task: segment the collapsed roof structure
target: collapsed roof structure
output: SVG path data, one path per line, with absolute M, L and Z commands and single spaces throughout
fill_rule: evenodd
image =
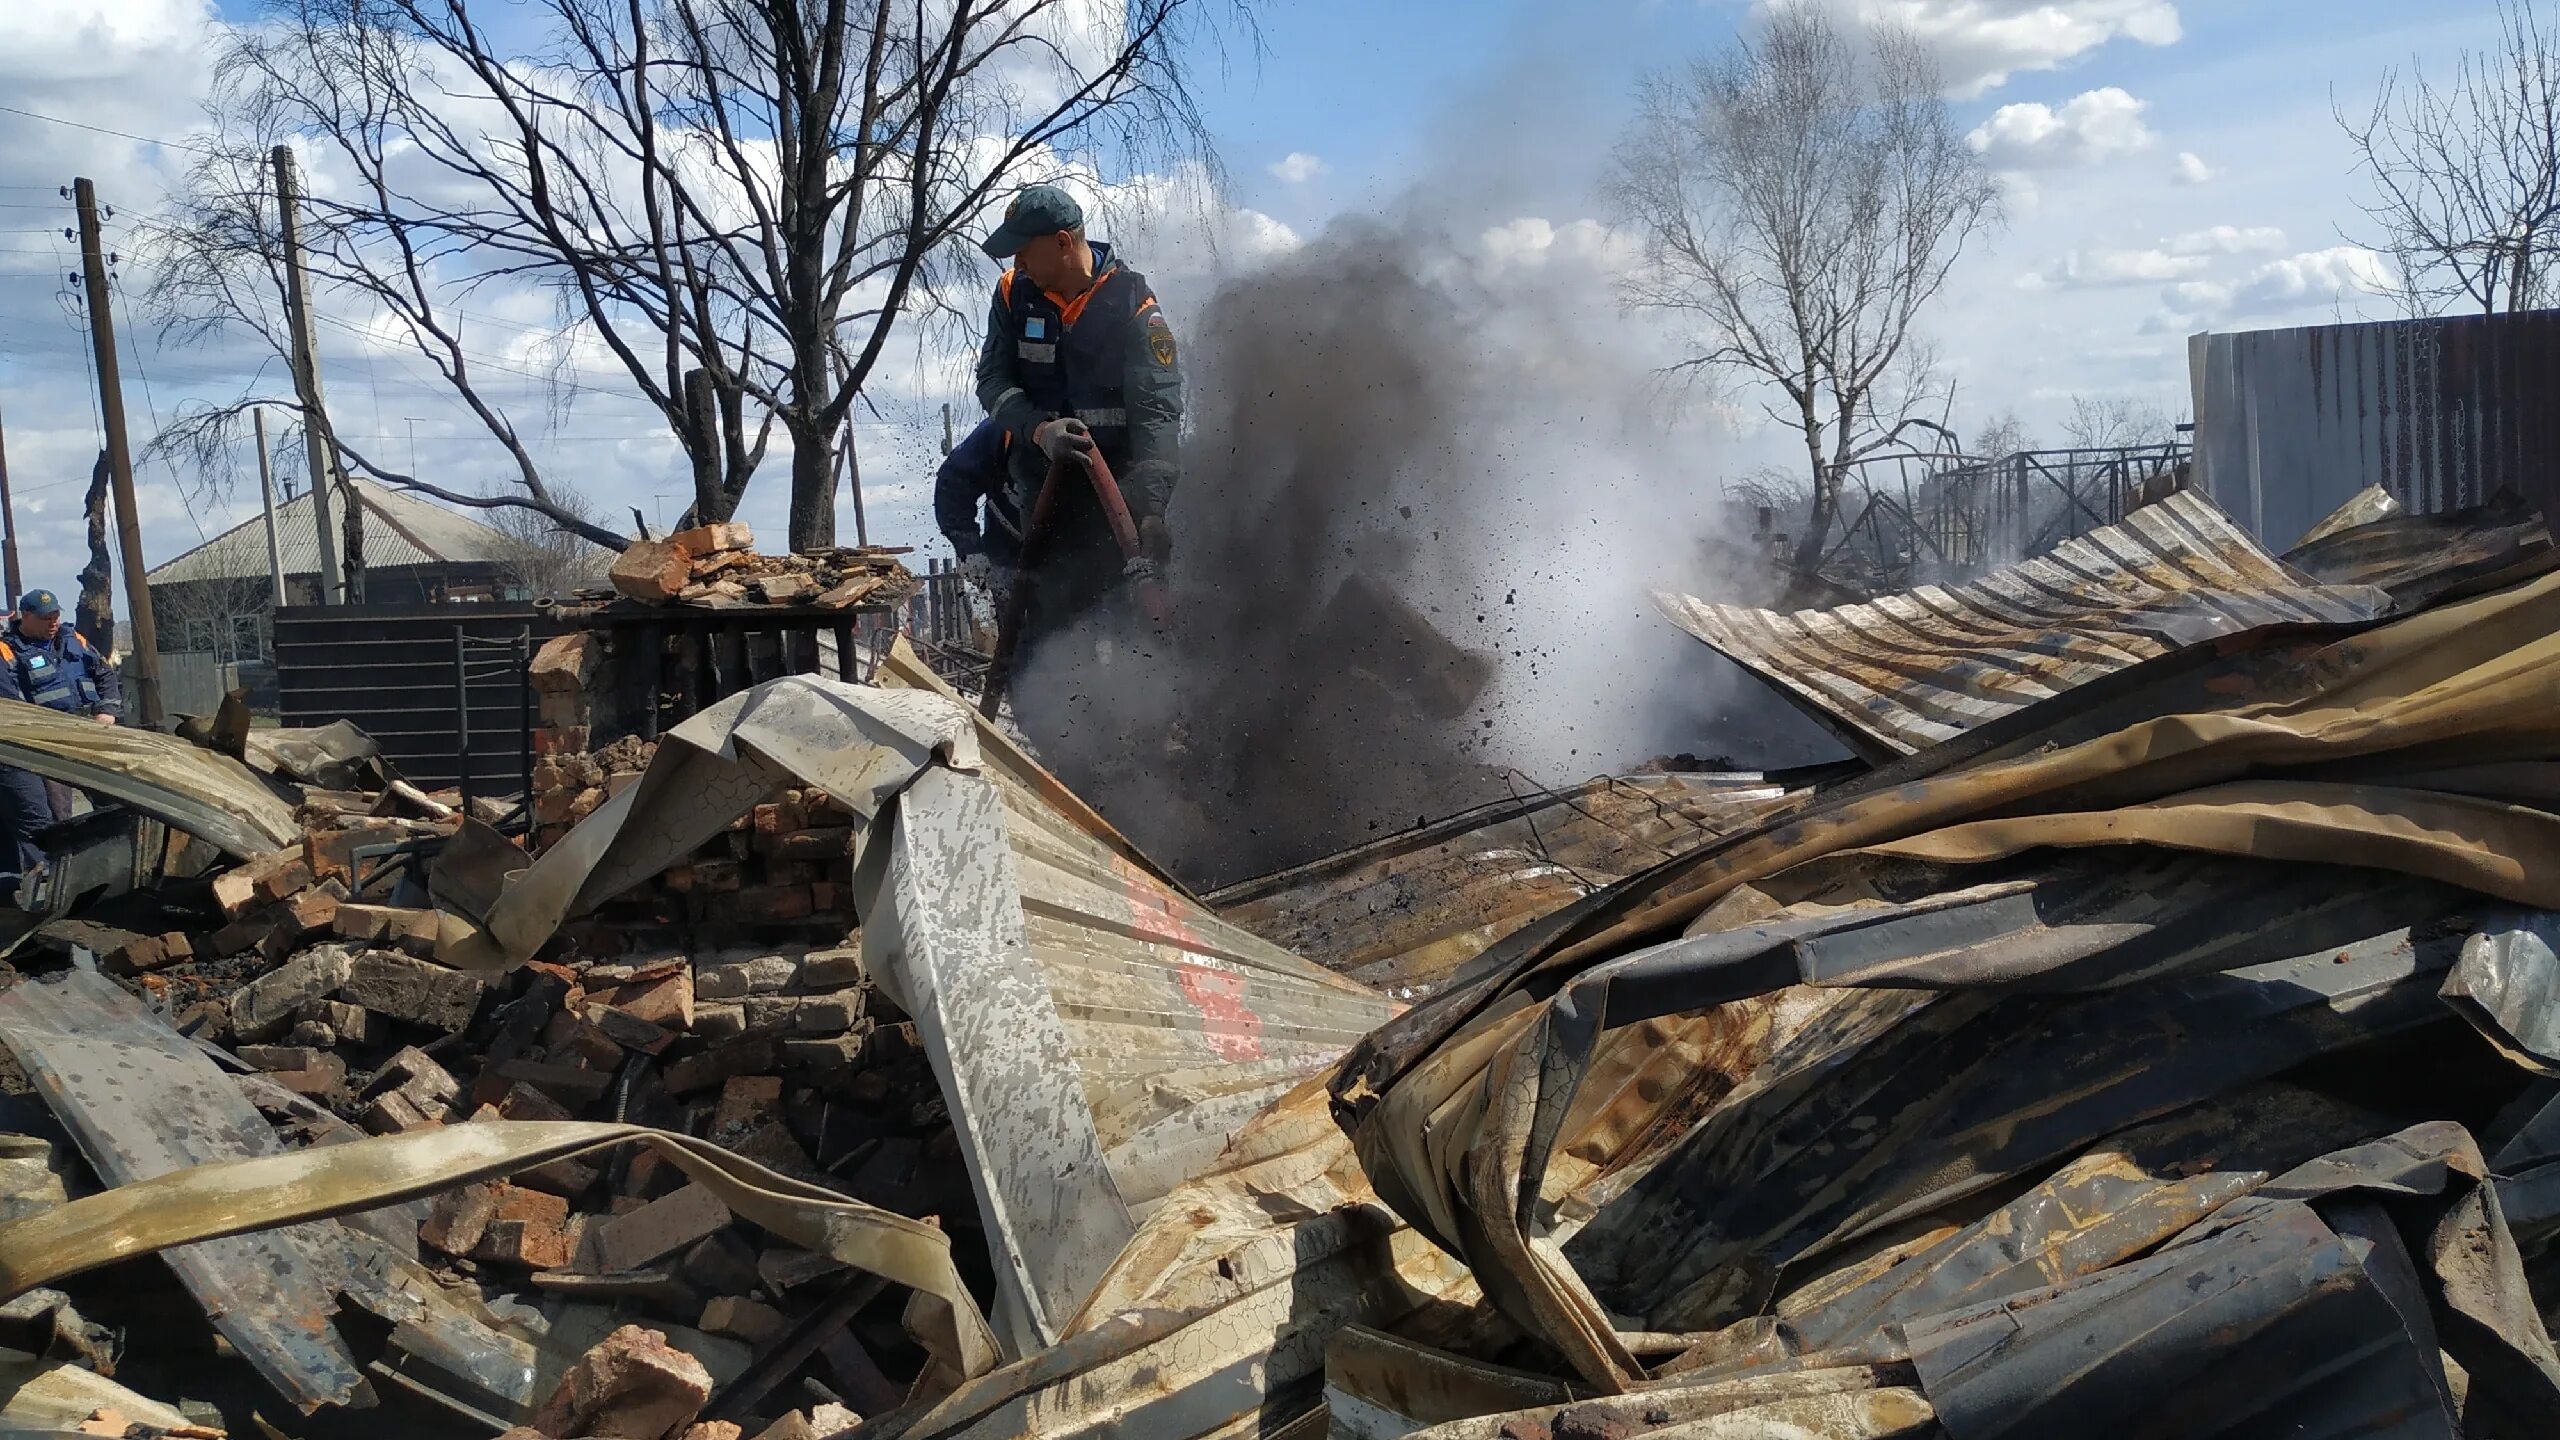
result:
M 577 915 L 682 859 L 778 791 L 820 792 L 847 815 L 863 982 L 910 1022 L 948 1117 L 985 1256 L 824 1176 L 742 1158 L 682 1127 L 491 1117 L 311 1145 L 139 1146 L 179 1121 L 102 1108 L 65 1018 L 114 1012 L 130 1050 L 203 1065 L 201 1048 L 97 978 L 29 978 L 0 1000 L 5 1042 L 111 1188 L 0 1223 L 0 1276 L 13 1294 L 142 1254 L 385 1208 L 614 1146 L 649 1146 L 746 1224 L 908 1295 L 902 1318 L 922 1360 L 874 1405 L 791 1423 L 879 1440 L 1097 1436 L 1998 1436 L 2060 1433 L 2526 1435 L 2560 1415 L 2560 779 L 2560 571 L 2541 520 L 2510 505 L 2416 520 L 2370 502 L 2274 557 L 2187 495 L 1979 583 L 1787 616 L 1667 599 L 1673 615 L 1849 736 L 1867 763 L 1813 785 L 1698 773 L 1629 776 L 1494 807 L 1213 896 L 1196 898 L 903 657 L 864 687 L 803 677 L 770 682 L 699 712 L 561 842 L 488 885 L 447 885 L 414 950 L 519 1000 L 552 971 L 614 1005 L 665 967 L 552 956 Z M 493 1424 L 538 1420 L 563 1347 L 505 1307 L 514 1272 L 486 1265 L 407 1286 L 409 1330 L 330 1341 L 450 1396 L 470 1355 L 524 1353 L 529 1378 L 472 1397 Z M 131 736 L 116 797 L 239 853 L 273 816 L 249 796 L 208 820 L 181 741 Z M 660 1066 L 728 1053 L 671 1018 L 645 1033 L 621 1017 L 599 1043 L 598 1103 Z M 614 1269 L 612 1246 L 538 1268 L 548 1289 L 627 1307 L 563 1336 L 650 1312 L 667 1283 Z M 773 1417 L 774 1381 L 731 1374 L 643 1440 Z M 756 1296 L 795 1315 L 778 1354 L 844 1330 L 848 1312 L 767 1280 Z M 624 1171 L 588 1174 L 610 1229 L 661 1204 Z M 6 758 L 92 784 L 105 764 L 69 737 Z M 80 1409 L 45 1391 L 0 1415 L 38 1429 Z M 574 1086 L 578 1065 L 548 1059 L 506 1073 Z

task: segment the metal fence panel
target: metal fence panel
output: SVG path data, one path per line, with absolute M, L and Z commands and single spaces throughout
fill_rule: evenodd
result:
M 2437 513 L 2479 505 L 2503 488 L 2545 507 L 2554 492 L 2553 444 L 2560 439 L 2560 310 L 2192 336 L 2190 346 L 2197 485 L 2269 547 L 2282 551 L 2367 485 L 2380 484 L 2416 513 Z
M 228 691 L 238 685 L 238 665 L 223 663 L 215 651 L 160 651 L 158 661 L 163 709 L 171 715 L 213 716 Z
M 471 788 L 478 795 L 517 793 L 525 760 L 523 670 L 474 652 L 468 660 L 468 726 L 456 701 L 457 627 L 473 641 L 506 642 L 528 634 L 532 648 L 567 628 L 527 605 L 290 606 L 275 614 L 275 648 L 282 719 L 287 725 L 319 725 L 346 718 L 370 734 L 405 775 L 430 788 L 455 784 L 461 777 L 456 750 L 467 734 Z

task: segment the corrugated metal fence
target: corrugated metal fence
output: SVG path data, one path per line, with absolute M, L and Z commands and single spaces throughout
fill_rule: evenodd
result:
M 495 654 L 520 639 L 534 648 L 566 627 L 525 605 L 451 604 L 410 606 L 287 607 L 275 613 L 275 651 L 283 720 L 287 725 L 322 725 L 345 717 L 373 737 L 404 775 L 430 788 L 452 785 L 461 777 L 456 751 L 467 747 L 473 792 L 483 795 L 515 794 L 525 762 L 525 678 L 522 664 Z M 468 726 L 457 700 L 457 660 L 467 669 Z M 464 636 L 465 654 L 457 656 L 457 628 Z
M 2554 492 L 2555 445 L 2560 435 L 2560 310 L 2198 335 L 2189 340 L 2195 417 L 2195 474 L 2198 487 L 2272 549 L 2283 550 L 2365 486 L 2380 483 L 2416 513 L 2438 513 L 2481 503 L 2504 487 L 2547 509 Z

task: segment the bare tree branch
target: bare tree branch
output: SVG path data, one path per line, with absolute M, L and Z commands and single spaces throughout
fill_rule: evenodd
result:
M 2403 304 L 2416 316 L 2461 306 L 2489 314 L 2529 309 L 2555 302 L 2552 257 L 2560 245 L 2560 31 L 2541 13 L 2540 0 L 2500 0 L 2501 41 L 2496 51 L 2462 51 L 2450 82 L 2440 86 L 2419 66 L 2384 72 L 2368 112 L 2354 118 L 2333 98 L 2333 111 L 2374 191 L 2361 206 L 2376 230 L 2370 244 L 2393 257 Z
M 1795 553 L 1800 570 L 1815 566 L 1838 511 L 1842 468 L 1879 448 L 1930 407 L 1944 413 L 1946 396 L 1914 327 L 1967 242 L 2001 220 L 1998 188 L 1940 100 L 1941 78 L 1926 49 L 1906 31 L 1878 26 L 1857 40 L 1840 32 L 1817 7 L 1772 7 L 1754 34 L 1729 52 L 1650 77 L 1639 95 L 1639 115 L 1617 152 L 1609 189 L 1617 212 L 1643 239 L 1649 264 L 1622 288 L 1625 304 L 1673 315 L 1689 328 L 1696 351 L 1682 364 L 1690 373 L 1724 371 L 1778 390 L 1805 446 L 1813 513 Z
M 1193 157 L 1215 167 L 1184 65 L 1212 12 L 1249 19 L 1249 0 L 1131 0 L 1100 13 L 1072 0 L 519 0 L 500 25 L 462 0 L 269 0 L 266 23 L 233 28 L 215 111 L 233 159 L 210 159 L 169 252 L 200 257 L 194 275 L 169 289 L 172 314 L 282 336 L 267 280 L 276 260 L 238 160 L 288 138 L 313 152 L 315 277 L 388 317 L 505 452 L 532 507 L 577 530 L 501 407 L 489 401 L 454 306 L 493 281 L 531 279 L 557 295 L 573 338 L 601 348 L 689 454 L 721 469 L 719 497 L 734 509 L 778 424 L 792 445 L 791 544 L 833 543 L 835 449 L 901 318 L 950 311 L 949 288 L 983 283 L 968 237 L 1005 190 L 1066 171 Z M 697 367 L 712 377 L 716 434 L 684 400 L 684 375 Z

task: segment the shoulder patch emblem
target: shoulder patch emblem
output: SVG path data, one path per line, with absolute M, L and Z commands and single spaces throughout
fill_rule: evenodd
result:
M 1176 344 L 1170 328 L 1159 319 L 1149 327 L 1148 341 L 1151 354 L 1159 366 L 1172 367 L 1176 360 Z

